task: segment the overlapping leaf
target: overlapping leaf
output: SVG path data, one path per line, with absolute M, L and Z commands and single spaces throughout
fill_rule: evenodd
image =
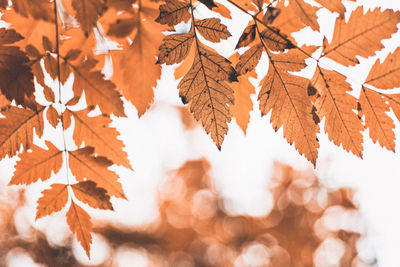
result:
M 262 80 L 262 87 L 258 97 L 262 114 L 265 115 L 271 111 L 271 122 L 274 129 L 276 130 L 283 126 L 283 135 L 290 144 L 294 143 L 296 149 L 315 165 L 318 153 L 319 144 L 316 135 L 319 131 L 318 120 L 316 121 L 314 112 L 315 112 L 307 91 L 309 80 L 299 76 L 292 75 L 287 71 L 299 71 L 306 66 L 304 61 L 306 57 L 297 50 L 291 50 L 288 52 L 275 55 L 271 53 L 268 53 L 270 63 L 267 76 Z
M 62 151 L 57 148 L 50 142 L 45 142 L 49 150 L 47 150 L 35 145 L 32 146 L 32 152 L 24 151 L 20 156 L 20 161 L 18 161 L 16 165 L 16 169 L 12 178 L 9 184 L 26 184 L 28 185 L 40 179 L 44 181 L 50 178 L 52 173 L 57 173 L 60 169 L 63 162 Z
M 102 209 L 106 209 L 113 210 L 113 208 L 109 197 L 104 189 L 96 186 L 96 183 L 92 181 L 84 181 L 79 183 L 78 183 L 71 186 L 72 189 L 76 198 L 84 203 L 85 203 L 94 208 Z
M 400 13 L 389 9 L 382 12 L 378 9 L 364 13 L 364 9 L 362 7 L 358 7 L 351 15 L 350 19 L 347 23 L 345 20 L 336 20 L 335 28 L 332 41 L 328 44 L 326 40 L 324 44 L 323 55 L 344 65 L 354 65 L 358 63 L 356 56 L 366 57 L 374 55 L 375 52 L 383 48 L 381 41 L 384 39 L 388 38 L 397 31 L 397 25 L 400 21 Z
M 130 163 L 127 157 L 127 153 L 123 150 L 124 146 L 123 142 L 118 139 L 119 133 L 115 128 L 110 127 L 111 120 L 107 115 L 102 115 L 91 117 L 87 116 L 90 110 L 85 110 L 73 112 L 67 109 L 64 113 L 65 118 L 73 116 L 75 123 L 75 125 L 73 137 L 76 144 L 79 148 L 84 143 L 88 146 L 92 146 L 95 150 L 96 154 L 103 156 L 107 156 L 114 163 L 128 168 L 132 168 Z
M 41 107 L 37 112 L 27 109 L 10 106 L 10 107 L 4 109 L 0 112 L 6 117 L 0 119 L 0 158 L 4 158 L 7 154 L 10 157 L 16 155 L 22 145 L 25 150 L 29 149 L 33 144 L 33 140 L 34 128 L 38 137 L 42 137 L 44 125 L 43 118 L 43 112 L 45 108 Z
M 362 132 L 364 128 L 361 121 L 353 110 L 357 109 L 357 99 L 349 94 L 348 93 L 351 89 L 349 84 L 345 81 L 345 77 L 336 72 L 323 69 L 318 67 L 318 68 L 312 80 L 312 83 L 318 91 L 320 95 L 315 104 L 317 109 L 317 113 L 320 119 L 325 118 L 324 130 L 328 135 L 329 140 L 333 141 L 338 146 L 342 145 L 346 151 L 350 151 L 355 155 L 362 158 L 363 145 L 362 147 L 363 139 Z
M 9 30 L 2 28 L 0 30 L 0 89 L 3 95 L 5 95 L 9 101 L 15 100 L 17 104 L 27 107 L 35 108 L 31 100 L 34 90 L 33 77 L 31 69 L 28 65 L 29 60 L 26 54 L 17 47 L 9 45 L 21 40 L 23 37 L 13 30 Z
M 94 147 L 86 147 L 73 151 L 69 151 L 69 166 L 72 173 L 76 178 L 80 182 L 87 180 L 85 179 L 90 180 L 96 183 L 100 187 L 104 188 L 110 196 L 113 196 L 121 198 L 126 198 L 121 185 L 118 181 L 118 175 L 114 172 L 108 169 L 113 163 L 108 159 L 104 157 L 98 156 L 93 155 L 94 151 Z

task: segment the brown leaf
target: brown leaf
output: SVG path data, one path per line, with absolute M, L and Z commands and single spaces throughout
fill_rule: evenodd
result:
M 55 212 L 59 211 L 67 204 L 68 200 L 68 190 L 66 184 L 52 184 L 50 189 L 44 190 L 42 192 L 43 196 L 39 199 L 37 203 L 38 203 L 36 215 L 36 220 L 42 217 L 47 216 Z
M 98 19 L 104 11 L 106 7 L 101 0 L 68 0 L 67 2 L 71 1 L 71 3 L 67 3 L 67 5 L 72 5 L 72 7 L 76 13 L 76 18 L 80 25 L 81 29 L 87 37 L 89 34 L 96 25 Z
M 78 147 L 85 143 L 85 145 L 94 147 L 96 154 L 103 156 L 107 156 L 113 163 L 132 169 L 132 167 L 128 159 L 128 154 L 122 149 L 125 147 L 122 141 L 118 139 L 119 133 L 115 128 L 110 127 L 111 119 L 105 115 L 101 115 L 93 117 L 88 117 L 89 110 L 78 111 L 74 112 L 66 109 L 64 113 L 68 117 L 72 116 L 75 121 L 75 127 L 73 135 L 73 139 Z
M 115 116 L 126 117 L 124 110 L 123 103 L 114 83 L 104 79 L 104 75 L 99 71 L 93 71 L 92 69 L 98 61 L 91 58 L 89 58 L 76 66 L 69 64 L 74 73 L 75 78 L 73 86 L 73 89 L 75 96 L 81 96 L 84 89 L 85 91 L 86 101 L 89 106 L 94 106 L 98 105 L 101 111 L 106 114 L 114 114 Z
M 365 125 L 369 130 L 369 134 L 373 142 L 375 143 L 379 140 L 380 145 L 394 152 L 395 150 L 395 135 L 393 131 L 395 127 L 393 121 L 387 114 L 389 110 L 389 105 L 385 101 L 383 97 L 378 93 L 369 89 L 362 87 L 362 88 L 359 100 L 362 110 L 362 112 L 365 116 Z
M 53 106 L 49 106 L 46 113 L 46 117 L 48 121 L 55 129 L 58 124 L 59 122 L 59 115 L 57 111 Z
M 199 0 L 200 2 L 207 6 L 207 9 L 208 7 L 211 11 L 214 7 L 218 7 L 217 6 L 214 2 L 213 0 Z
M 57 148 L 50 142 L 46 141 L 46 145 L 48 148 L 48 150 L 43 149 L 35 145 L 32 146 L 32 151 L 30 152 L 25 151 L 20 155 L 20 159 L 16 165 L 16 169 L 12 178 L 9 184 L 24 184 L 28 185 L 41 179 L 43 181 L 48 180 L 53 172 L 56 173 L 60 170 L 63 162 L 62 152 Z
M 54 19 L 53 4 L 48 0 L 11 0 L 13 9 L 18 13 L 25 17 L 32 16 L 34 19 L 39 20 L 50 21 L 50 22 L 54 21 Z
M 160 64 L 166 63 L 168 65 L 181 62 L 188 54 L 191 48 L 194 38 L 193 31 L 185 34 L 172 34 L 165 37 L 162 44 L 159 48 L 160 54 L 159 54 L 157 63 Z
M 368 76 L 365 82 L 376 87 L 380 89 L 392 89 L 400 86 L 400 79 L 398 79 L 400 70 L 400 48 L 397 48 L 393 53 L 389 55 L 381 65 L 378 60 L 377 60 L 370 71 Z
M 180 89 L 179 94 L 184 104 L 190 103 L 190 109 L 196 120 L 201 122 L 207 133 L 211 133 L 211 136 L 218 148 L 220 149 L 225 135 L 228 130 L 227 123 L 231 121 L 231 113 L 228 105 L 234 103 L 233 90 L 223 81 L 227 80 L 232 81 L 237 81 L 237 75 L 230 62 L 221 56 L 199 45 L 197 48 L 196 55 L 192 67 L 180 82 L 178 88 Z
M 53 103 L 55 102 L 55 96 L 53 91 L 50 87 L 46 86 L 45 86 L 43 91 L 45 98 L 48 102 Z
M 236 45 L 235 49 L 237 49 L 241 47 L 244 47 L 248 45 L 255 40 L 256 32 L 256 25 L 254 24 L 249 24 L 244 30 L 238 41 L 237 45 Z
M 283 134 L 289 144 L 293 144 L 300 154 L 304 155 L 307 159 L 315 165 L 318 154 L 319 143 L 316 135 L 319 131 L 319 126 L 314 120 L 312 111 L 313 105 L 308 97 L 307 91 L 309 80 L 301 77 L 290 74 L 288 71 L 298 71 L 305 67 L 305 57 L 299 50 L 289 50 L 289 52 L 282 54 L 276 54 L 268 53 L 270 61 L 267 74 L 262 82 L 262 87 L 258 97 L 260 104 L 260 108 L 262 115 L 267 115 L 271 110 L 271 122 L 274 129 L 277 130 L 283 126 Z
M 364 128 L 361 121 L 353 110 L 357 110 L 357 99 L 346 92 L 351 90 L 350 85 L 344 80 L 347 78 L 336 72 L 318 68 L 311 82 L 318 91 L 320 95 L 315 104 L 319 118 L 321 119 L 325 117 L 325 131 L 328 135 L 329 140 L 333 141 L 338 146 L 342 145 L 345 150 L 350 151 L 358 157 L 362 157 L 363 145 L 363 137 L 361 133 Z
M 47 72 L 53 80 L 58 78 L 58 74 L 57 61 L 52 55 L 48 54 L 43 57 L 44 61 L 44 65 Z
M 104 157 L 98 156 L 93 156 L 94 151 L 94 147 L 85 147 L 74 151 L 69 151 L 69 166 L 72 173 L 76 178 L 77 181 L 81 182 L 86 180 L 90 180 L 96 183 L 100 187 L 104 188 L 110 196 L 114 196 L 118 198 L 127 199 L 124 193 L 121 185 L 118 181 L 118 175 L 114 172 L 109 170 L 108 167 L 114 163 Z
M 90 258 L 90 246 L 92 242 L 92 235 L 91 237 L 92 225 L 90 215 L 80 207 L 72 201 L 69 209 L 66 215 L 67 219 L 67 223 L 72 233 L 76 235 L 77 239 L 80 243 L 85 251 L 88 257 Z
M 33 96 L 34 89 L 33 76 L 31 69 L 27 64 L 29 60 L 26 54 L 17 47 L 8 45 L 16 42 L 22 39 L 22 36 L 17 33 L 13 30 L 9 30 L 1 27 L 0 32 L 0 91 L 11 101 L 15 100 L 18 105 L 33 108 L 30 104 L 25 101 Z
M 307 3 L 302 0 L 290 0 L 289 6 L 290 6 L 304 24 L 311 27 L 314 31 L 319 31 L 319 25 L 317 21 L 317 19 L 316 12 L 319 8 L 311 6 L 311 5 Z
M 263 44 L 259 43 L 252 47 L 239 57 L 238 62 L 235 68 L 236 72 L 240 75 L 242 75 L 255 69 L 255 68 L 258 64 L 262 54 L 263 48 L 262 50 L 262 45 Z
M 250 96 L 255 93 L 255 87 L 250 83 L 249 78 L 252 77 L 256 78 L 257 74 L 254 72 L 250 72 L 245 75 L 238 77 L 238 83 L 231 83 L 231 88 L 233 89 L 235 102 L 230 108 L 232 113 L 233 118 L 234 118 L 241 129 L 246 135 L 246 130 L 248 125 L 250 121 L 250 113 L 253 109 L 253 103 Z M 239 53 L 235 53 L 234 55 L 229 58 L 233 64 L 240 61 Z M 237 67 L 240 63 L 235 66 Z
M 10 106 L 9 107 L 1 111 L 2 115 L 6 118 L 0 118 L 0 158 L 2 159 L 7 155 L 10 157 L 16 155 L 22 145 L 25 151 L 33 145 L 33 132 L 35 127 L 36 133 L 40 138 L 43 134 L 44 123 L 43 120 L 43 112 L 46 107 L 42 107 L 36 112 L 31 110 Z
M 226 26 L 222 24 L 221 23 L 220 19 L 214 18 L 207 18 L 209 19 L 205 19 L 198 21 L 195 22 L 195 27 L 204 38 L 209 41 L 216 43 L 226 39 L 231 36 L 231 35 Z
M 195 46 L 192 45 L 190 50 L 180 66 L 178 66 L 175 70 L 174 76 L 176 80 L 180 79 L 181 78 L 189 71 L 191 67 L 196 53 L 196 49 Z
M 274 22 L 276 18 L 280 15 L 281 10 L 279 8 L 275 8 L 270 6 L 268 6 L 267 11 L 265 13 L 263 17 L 263 22 L 266 24 L 270 24 Z
M 343 19 L 344 19 L 344 14 L 346 11 L 346 9 L 344 5 L 343 4 L 342 0 L 315 0 L 324 7 L 333 12 L 337 12 L 338 13 L 340 18 Z
M 354 11 L 353 11 L 347 24 L 344 20 L 336 20 L 333 37 L 331 43 L 324 42 L 323 55 L 344 65 L 354 65 L 359 62 L 356 56 L 367 57 L 374 55 L 375 51 L 382 49 L 384 47 L 380 41 L 389 37 L 398 30 L 397 25 L 400 21 L 400 13 L 388 9 L 382 12 L 378 9 L 363 14 L 363 7 L 359 7 Z
M 170 26 L 173 26 L 183 21 L 187 21 L 190 17 L 190 15 L 188 11 L 190 4 L 177 0 L 167 0 L 165 4 L 159 6 L 160 13 L 159 15 L 156 19 L 156 23 L 157 22 L 161 24 L 166 24 Z
M 78 200 L 83 202 L 94 208 L 105 209 L 114 210 L 110 201 L 110 197 L 107 194 L 106 190 L 102 188 L 96 186 L 96 183 L 92 181 L 84 181 L 79 183 L 71 185 L 71 187 L 75 196 Z
M 266 28 L 261 34 L 264 43 L 270 50 L 275 51 L 284 51 L 285 49 L 289 49 L 294 48 L 294 45 L 288 40 L 286 35 L 281 33 L 280 33 L 279 29 L 271 27 Z

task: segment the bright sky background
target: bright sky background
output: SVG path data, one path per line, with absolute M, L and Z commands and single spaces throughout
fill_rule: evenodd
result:
M 98 212 L 91 209 L 90 214 L 100 219 L 106 218 L 120 225 L 140 225 L 154 221 L 157 217 L 157 195 L 158 189 L 166 179 L 166 171 L 176 169 L 187 160 L 205 156 L 212 164 L 211 175 L 214 179 L 216 187 L 226 199 L 225 204 L 228 211 L 259 216 L 265 215 L 272 206 L 271 197 L 266 191 L 274 160 L 290 164 L 299 169 L 309 169 L 313 166 L 284 140 L 281 129 L 276 133 L 269 122 L 269 115 L 261 118 L 256 99 L 256 94 L 252 96 L 254 107 L 246 136 L 233 120 L 220 152 L 216 147 L 209 136 L 200 128 L 188 131 L 184 129 L 176 106 L 182 106 L 177 89 L 178 82 L 173 79 L 173 67 L 165 67 L 155 92 L 155 102 L 147 113 L 139 119 L 135 108 L 131 104 L 125 103 L 127 118 L 115 119 L 113 125 L 120 131 L 135 172 L 120 167 L 112 167 L 120 176 L 128 201 L 113 200 L 115 212 Z M 400 248 L 400 172 L 399 155 L 385 150 L 370 141 L 367 130 L 364 134 L 364 158 L 360 159 L 338 147 L 328 140 L 321 127 L 319 156 L 315 171 L 325 184 L 334 187 L 351 186 L 357 189 L 357 199 L 366 222 L 370 242 L 379 262 L 379 267 L 398 267 Z M 67 235 L 62 233 L 67 230 L 64 212 L 35 221 L 36 201 L 42 190 L 50 184 L 41 182 L 28 188 L 28 205 L 19 211 L 16 215 L 21 234 L 29 235 L 28 222 L 47 233 L 50 241 L 59 244 L 65 242 Z M 233 37 L 217 46 L 227 56 L 231 55 L 238 39 L 249 18 L 233 9 L 232 17 L 241 22 L 234 24 L 228 20 L 223 20 Z M 360 82 L 364 80 L 369 68 L 375 61 L 371 60 L 360 60 L 362 64 L 366 63 L 366 68 L 340 68 L 350 76 L 357 96 Z M 13 165 L 17 158 L 0 161 L 1 185 L 3 191 L 13 172 Z M 107 249 L 99 237 L 95 235 L 92 253 L 92 264 L 107 256 Z M 381 0 L 371 1 L 363 0 L 356 3 L 362 3 L 369 8 L 378 5 L 400 11 L 400 0 Z M 334 15 L 322 9 L 319 14 L 322 31 L 328 30 L 333 21 Z M 379 55 L 384 57 L 400 44 L 400 34 L 395 34 L 395 39 L 384 43 L 387 48 Z M 295 36 L 309 40 L 318 41 L 322 38 L 308 28 Z M 144 261 L 135 254 L 130 255 L 125 251 L 121 251 L 121 266 L 132 261 L 131 255 L 137 258 L 137 262 Z M 56 144 L 61 144 L 58 138 L 61 129 L 47 132 L 55 137 Z M 87 261 L 83 251 L 75 245 L 77 254 L 83 262 Z M 195 16 L 207 16 L 207 9 L 197 8 Z M 345 2 L 347 8 L 352 8 L 354 4 Z M 266 69 L 261 67 L 258 74 L 265 73 Z M 65 175 L 64 167 L 57 177 Z M 262 57 L 261 64 L 266 65 L 266 58 Z M 324 64 L 337 68 L 330 61 Z M 396 134 L 400 126 L 396 121 Z M 19 262 L 9 266 L 21 266 Z M 328 39 L 332 33 L 327 31 Z M 397 139 L 397 150 L 400 147 Z

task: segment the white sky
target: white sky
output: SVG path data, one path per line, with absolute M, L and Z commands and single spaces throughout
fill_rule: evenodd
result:
M 115 212 L 100 212 L 91 210 L 90 214 L 98 218 L 107 218 L 121 225 L 138 225 L 153 221 L 157 216 L 157 190 L 166 178 L 165 171 L 177 168 L 187 160 L 204 156 L 212 163 L 211 173 L 217 187 L 226 199 L 226 208 L 233 213 L 245 213 L 257 216 L 265 215 L 271 207 L 271 198 L 266 191 L 274 160 L 282 161 L 301 169 L 313 168 L 311 164 L 286 142 L 282 134 L 282 129 L 276 132 L 271 127 L 268 116 L 261 118 L 255 94 L 252 96 L 254 107 L 246 137 L 234 122 L 230 123 L 230 129 L 220 152 L 201 128 L 189 131 L 185 130 L 181 122 L 179 113 L 174 106 L 181 106 L 177 88 L 178 82 L 173 80 L 173 67 L 166 67 L 155 91 L 155 102 L 147 113 L 139 119 L 134 106 L 125 103 L 127 118 L 115 119 L 113 124 L 120 131 L 135 172 L 123 168 L 113 167 L 120 176 L 128 201 L 113 200 Z M 398 267 L 400 247 L 400 212 L 398 208 L 400 201 L 400 172 L 399 155 L 385 150 L 370 141 L 367 130 L 364 134 L 364 159 L 360 159 L 338 147 L 328 140 L 321 127 L 319 156 L 315 170 L 324 183 L 332 187 L 351 186 L 357 189 L 357 197 L 369 231 L 369 237 L 378 260 L 380 267 Z M 23 221 L 32 223 L 36 227 L 46 231 L 51 242 L 62 243 L 66 236 L 61 233 L 67 229 L 64 212 L 35 221 L 36 201 L 42 191 L 49 182 L 28 187 L 28 205 L 17 213 L 21 233 L 29 235 L 29 227 Z M 229 20 L 223 20 L 233 36 L 218 47 L 223 49 L 224 55 L 228 56 L 233 53 L 233 49 L 248 19 L 240 13 L 233 10 L 232 17 L 241 17 L 240 23 L 234 25 Z M 0 161 L 1 184 L 3 189 L 12 175 L 15 158 L 11 160 Z M 360 60 L 368 67 L 363 69 L 354 68 L 350 69 L 343 68 L 354 81 L 362 81 L 373 61 Z M 365 1 L 357 1 L 370 8 L 377 5 L 400 10 L 400 1 L 396 0 Z M 319 15 L 325 19 L 320 21 L 322 30 L 326 30 L 333 21 L 333 15 L 328 12 L 320 11 Z M 381 55 L 385 56 L 400 44 L 400 35 L 396 34 L 396 39 L 385 43 L 387 49 Z M 96 262 L 96 254 L 103 258 L 105 253 L 96 253 L 104 250 L 103 243 L 94 241 L 93 258 L 92 264 Z M 316 36 L 308 29 L 297 35 L 301 38 L 317 40 L 321 36 Z M 82 261 L 86 261 L 83 252 L 77 247 L 76 252 Z M 54 137 L 60 136 L 60 128 L 49 132 Z M 198 8 L 199 16 L 207 13 L 205 9 Z M 66 173 L 64 167 L 57 177 Z M 129 259 L 129 253 L 124 251 L 124 257 Z M 396 121 L 396 134 L 400 126 Z M 351 3 L 346 2 L 346 7 L 352 7 Z M 266 73 L 262 67 L 258 71 Z M 329 61 L 325 63 L 334 67 Z M 397 139 L 397 150 L 400 147 Z M 265 57 L 261 62 L 266 63 Z

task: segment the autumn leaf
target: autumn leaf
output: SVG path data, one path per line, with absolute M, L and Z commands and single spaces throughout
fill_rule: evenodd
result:
M 231 121 L 231 113 L 229 109 L 229 104 L 233 104 L 234 100 L 233 95 L 233 90 L 223 81 L 237 81 L 237 75 L 231 64 L 228 60 L 198 44 L 196 54 L 191 68 L 179 83 L 178 88 L 180 89 L 179 94 L 184 104 L 190 103 L 190 111 L 193 113 L 196 120 L 201 122 L 207 133 L 211 133 L 211 136 L 218 148 L 220 149 L 225 135 L 228 130 L 227 123 Z
M 113 163 L 108 159 L 104 157 L 98 156 L 93 155 L 94 151 L 94 147 L 86 147 L 73 151 L 69 151 L 69 166 L 72 173 L 76 178 L 80 182 L 87 180 L 85 179 L 90 180 L 96 183 L 100 187 L 104 188 L 110 196 L 113 196 L 126 199 L 126 198 L 121 185 L 118 181 L 118 175 L 114 172 L 108 169 Z
M 29 149 L 33 143 L 33 138 L 34 128 L 40 138 L 43 134 L 44 123 L 43 120 L 43 112 L 46 107 L 41 107 L 36 112 L 29 109 L 20 108 L 12 106 L 10 106 L 0 111 L 5 118 L 0 118 L 0 159 L 4 158 L 7 154 L 10 157 L 16 155 L 22 145 L 25 150 Z
M 206 40 L 216 43 L 226 39 L 231 36 L 230 32 L 228 31 L 226 26 L 222 24 L 221 25 L 220 19 L 214 18 L 207 18 L 209 19 L 205 19 L 195 22 L 195 26 L 196 28 L 199 32 Z
M 114 69 L 111 79 L 116 85 L 121 94 L 136 107 L 139 116 L 142 116 L 152 103 L 154 99 L 153 87 L 157 86 L 157 81 L 161 74 L 161 67 L 155 64 L 159 45 L 161 44 L 163 36 L 162 31 L 165 29 L 154 21 L 157 15 L 158 4 L 150 1 L 141 1 L 141 9 L 131 8 L 129 13 L 118 15 L 116 22 L 114 13 L 109 12 L 103 16 L 103 25 L 107 19 L 115 21 L 112 25 L 122 24 L 120 18 L 129 23 L 129 27 L 123 27 L 126 29 L 121 32 L 123 28 L 119 27 L 117 31 L 116 28 L 109 27 L 107 32 L 112 34 L 111 39 L 121 44 L 122 50 L 111 50 L 110 52 Z M 133 79 L 136 83 L 132 83 Z
M 157 22 L 161 24 L 166 24 L 170 26 L 173 26 L 183 21 L 187 21 L 190 17 L 188 10 L 190 6 L 190 4 L 177 0 L 167 0 L 165 4 L 159 6 L 160 13 L 159 15 L 156 19 L 156 23 Z
M 75 96 L 81 96 L 84 89 L 86 97 L 86 101 L 89 106 L 94 106 L 98 105 L 101 111 L 106 114 L 113 114 L 122 117 L 126 116 L 124 110 L 123 103 L 114 83 L 109 80 L 104 79 L 104 75 L 100 71 L 92 70 L 98 61 L 90 57 L 76 66 L 70 63 L 69 64 L 74 74 L 75 78 L 73 86 L 73 89 Z
M 363 145 L 362 147 L 363 139 L 362 132 L 364 128 L 361 121 L 353 110 L 357 109 L 357 99 L 346 92 L 351 90 L 350 85 L 345 81 L 345 77 L 336 72 L 323 69 L 318 67 L 316 72 L 312 80 L 312 83 L 318 91 L 320 95 L 315 104 L 318 116 L 322 120 L 325 116 L 325 122 L 324 129 L 328 136 L 329 140 L 333 141 L 338 146 L 342 145 L 346 151 L 350 151 L 355 155 L 362 158 Z
M 248 125 L 250 121 L 250 113 L 253 109 L 253 103 L 250 96 L 255 93 L 255 89 L 248 79 L 251 77 L 256 78 L 257 75 L 254 70 L 253 72 L 249 72 L 245 75 L 237 77 L 239 82 L 235 83 L 231 83 L 231 88 L 233 89 L 235 102 L 230 108 L 233 116 L 241 129 L 245 134 Z M 241 60 L 237 52 L 228 59 L 235 65 L 236 63 L 236 72 L 240 73 L 237 68 L 238 66 L 237 62 Z M 260 56 L 262 51 L 260 48 Z M 258 65 L 258 59 L 257 62 Z
M 86 37 L 89 35 L 92 30 L 96 25 L 98 19 L 102 14 L 106 8 L 102 0 L 63 0 L 66 5 L 67 10 L 72 8 L 75 12 L 75 16 L 80 25 L 81 30 L 83 31 Z
M 83 202 L 94 208 L 103 209 L 113 210 L 112 203 L 111 205 L 110 198 L 104 188 L 97 187 L 95 182 L 89 180 L 85 181 L 75 184 L 71 185 L 73 191 L 75 196 L 78 200 Z
M 379 140 L 380 145 L 394 152 L 395 150 L 395 142 L 394 125 L 393 120 L 386 114 L 389 110 L 389 105 L 385 101 L 382 95 L 369 89 L 362 87 L 362 88 L 359 100 L 361 107 L 362 112 L 365 116 L 365 125 L 369 130 L 369 134 L 373 142 L 375 143 Z
M 240 37 L 236 46 L 235 49 L 237 49 L 241 47 L 245 47 L 255 40 L 256 32 L 256 26 L 254 23 L 250 23 L 244 30 Z
M 57 173 L 61 168 L 63 162 L 62 151 L 57 148 L 50 142 L 46 141 L 47 150 L 35 145 L 32 146 L 32 152 L 25 151 L 20 155 L 20 159 L 16 165 L 16 169 L 12 178 L 9 184 L 24 184 L 28 185 L 41 179 L 43 181 L 47 180 L 51 177 L 52 173 Z
M 369 73 L 368 77 L 367 77 L 365 82 L 380 89 L 392 89 L 400 86 L 400 80 L 398 79 L 400 70 L 400 48 L 397 48 L 393 53 L 388 55 L 388 56 L 382 64 L 379 63 L 379 61 L 376 61 Z
M 176 63 L 180 63 L 184 59 L 187 57 L 191 48 L 194 38 L 193 31 L 185 34 L 172 34 L 165 37 L 162 44 L 159 48 L 160 53 L 159 54 L 157 64 L 161 64 L 165 63 L 169 65 Z
M 316 7 L 314 7 L 307 3 L 302 0 L 290 0 L 290 4 L 289 4 L 295 13 L 305 25 L 309 26 L 314 30 L 318 31 L 319 30 L 319 26 L 317 20 L 316 11 L 319 9 Z
M 235 68 L 236 72 L 241 75 L 245 74 L 255 69 L 255 68 L 258 64 L 261 57 L 263 51 L 263 47 L 261 43 L 257 43 L 257 44 L 253 46 L 244 53 L 239 57 L 238 62 Z
M 400 21 L 400 13 L 388 9 L 382 12 L 378 9 L 363 14 L 364 11 L 362 7 L 358 7 L 355 11 L 353 11 L 348 22 L 346 24 L 345 20 L 336 20 L 332 41 L 328 44 L 326 40 L 324 41 L 323 55 L 344 65 L 350 65 L 352 66 L 359 63 L 359 62 L 356 56 L 367 57 L 374 55 L 375 51 L 380 50 L 384 47 L 381 42 L 381 40 L 388 38 L 398 30 L 397 25 Z M 358 25 L 364 25 L 361 27 Z
M 53 11 L 51 2 L 48 0 L 11 0 L 12 6 L 13 9 L 18 13 L 25 17 L 32 16 L 34 19 L 39 20 L 50 21 L 54 21 L 54 13 Z
M 43 196 L 39 199 L 37 203 L 38 203 L 36 215 L 36 220 L 42 217 L 47 216 L 55 212 L 59 211 L 67 204 L 68 200 L 68 190 L 66 184 L 52 184 L 50 189 L 42 191 Z
M 106 115 L 102 115 L 91 117 L 88 116 L 90 110 L 75 111 L 77 112 L 66 109 L 64 113 L 64 117 L 74 117 L 75 125 L 73 136 L 75 143 L 79 148 L 84 143 L 88 146 L 92 146 L 95 150 L 96 154 L 103 156 L 107 156 L 113 163 L 132 169 L 132 167 L 128 159 L 127 153 L 123 150 L 124 146 L 123 142 L 119 138 L 118 140 L 119 132 L 114 128 L 110 127 L 111 119 Z
M 315 118 L 313 105 L 308 97 L 308 88 L 309 80 L 305 78 L 288 73 L 288 71 L 294 72 L 299 71 L 305 67 L 305 56 L 298 50 L 289 50 L 289 52 L 276 55 L 268 52 L 269 62 L 268 73 L 261 83 L 262 87 L 259 93 L 258 98 L 262 115 L 267 115 L 271 110 L 271 123 L 276 132 L 283 125 L 283 135 L 290 144 L 294 143 L 295 148 L 311 162 L 315 165 L 318 154 L 319 143 L 316 135 L 319 131 L 318 121 L 315 121 Z
M 343 4 L 342 0 L 315 0 L 316 2 L 320 4 L 324 7 L 333 12 L 337 12 L 338 13 L 340 18 L 343 19 L 344 19 L 344 14 L 346 11 L 346 9 L 344 5 Z
M 56 109 L 52 106 L 51 106 L 47 109 L 46 116 L 47 120 L 55 129 L 58 124 L 59 120 L 59 115 Z
M 32 70 L 28 65 L 29 60 L 26 54 L 17 47 L 15 46 L 7 46 L 24 38 L 14 30 L 8 30 L 1 27 L 0 32 L 0 89 L 3 95 L 5 95 L 9 101 L 15 100 L 16 104 L 33 108 L 29 101 L 25 101 L 33 96 L 34 89 Z
M 288 34 L 299 31 L 300 30 L 306 26 L 300 18 L 295 10 L 290 4 L 285 6 L 285 1 L 278 1 L 276 6 L 274 7 L 281 11 L 280 12 L 279 16 L 277 16 L 271 25 L 272 26 L 278 28 L 282 32 Z
M 77 239 L 80 243 L 84 249 L 88 257 L 90 258 L 90 248 L 92 241 L 91 230 L 92 232 L 92 225 L 89 214 L 80 207 L 73 201 L 71 201 L 71 205 L 66 215 L 67 219 L 67 223 L 72 233 L 76 235 Z

